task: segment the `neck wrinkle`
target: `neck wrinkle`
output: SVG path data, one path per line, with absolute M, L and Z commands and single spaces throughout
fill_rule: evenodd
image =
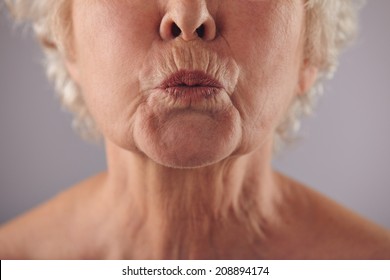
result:
M 253 243 L 256 238 L 262 235 L 261 225 L 267 213 L 268 199 L 272 197 L 273 175 L 270 165 L 264 153 L 260 150 L 248 155 L 229 158 L 220 163 L 206 167 L 194 169 L 178 169 L 168 168 L 157 164 L 146 158 L 124 150 L 111 143 L 107 143 L 108 171 L 108 183 L 110 191 L 114 191 L 116 203 L 127 203 L 127 214 L 123 215 L 123 219 L 129 218 L 140 223 L 126 222 L 128 232 L 133 232 L 131 240 L 141 244 L 149 243 L 148 246 L 162 258 L 196 258 L 205 253 L 201 247 L 205 247 L 214 252 L 214 258 L 223 257 L 223 253 L 218 248 L 232 243 L 232 239 L 248 236 L 247 243 Z M 239 230 L 240 236 L 232 233 Z M 152 242 L 145 242 L 149 238 Z M 227 231 L 232 232 L 231 237 Z

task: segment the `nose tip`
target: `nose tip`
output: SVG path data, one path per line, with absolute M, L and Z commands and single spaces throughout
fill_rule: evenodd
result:
M 209 41 L 214 39 L 216 35 L 216 25 L 214 20 L 207 9 L 206 5 L 198 5 L 194 7 L 190 5 L 181 4 L 173 7 L 163 18 L 160 27 L 160 36 L 165 40 L 180 38 L 186 41 L 192 41 L 190 40 L 200 39 Z

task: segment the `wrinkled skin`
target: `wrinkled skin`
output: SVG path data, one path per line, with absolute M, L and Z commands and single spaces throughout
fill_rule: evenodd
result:
M 304 31 L 303 26 L 304 10 L 301 1 L 208 1 L 147 1 L 136 0 L 132 1 L 75 1 L 73 6 L 75 56 L 68 64 L 71 71 L 81 87 L 90 110 L 103 132 L 104 136 L 124 149 L 143 154 L 161 164 L 174 167 L 193 167 L 209 165 L 233 155 L 251 152 L 270 138 L 295 94 L 303 93 L 314 79 L 312 68 L 305 67 L 302 59 Z M 222 92 L 206 101 L 182 103 L 156 89 L 165 78 L 179 70 L 201 70 L 218 80 L 223 86 Z M 172 33 L 173 22 L 180 28 L 181 34 L 176 37 Z M 202 38 L 195 32 L 199 26 L 203 26 Z
M 0 258 L 89 259 L 380 259 L 390 258 L 390 236 L 388 231 L 364 219 L 306 187 L 272 170 L 271 164 L 274 133 L 294 97 L 307 91 L 316 79 L 316 67 L 303 60 L 305 10 L 302 0 L 72 0 L 72 49 L 66 59 L 68 70 L 82 91 L 85 100 L 105 139 L 108 170 L 75 186 L 42 206 L 0 228 Z

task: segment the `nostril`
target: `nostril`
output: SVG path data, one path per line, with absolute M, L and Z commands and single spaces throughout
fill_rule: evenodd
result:
M 179 36 L 180 36 L 181 32 L 182 32 L 180 28 L 175 24 L 177 23 L 172 23 L 171 30 L 172 36 L 175 38 Z
M 205 36 L 205 27 L 203 23 L 201 26 L 196 29 L 196 32 L 199 37 L 202 38 Z

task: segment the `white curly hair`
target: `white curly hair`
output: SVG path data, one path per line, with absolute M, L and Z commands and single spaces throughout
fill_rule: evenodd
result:
M 308 114 L 312 111 L 313 103 L 322 91 L 322 83 L 324 79 L 331 78 L 338 65 L 338 57 L 341 51 L 355 36 L 357 23 L 357 12 L 363 0 L 305 0 L 306 17 L 305 60 L 319 69 L 319 75 L 315 84 L 307 93 L 296 97 L 291 106 L 285 118 L 278 127 L 275 136 L 275 148 L 286 142 L 300 129 L 300 119 L 303 114 Z M 90 139 L 98 139 L 100 134 L 93 119 L 89 113 L 79 89 L 72 80 L 64 65 L 64 58 L 68 53 L 70 41 L 63 39 L 71 35 L 72 25 L 70 0 L 4 0 L 17 21 L 27 21 L 33 23 L 33 28 L 43 47 L 46 57 L 46 68 L 48 77 L 53 80 L 63 106 L 74 114 L 73 125 L 83 138 Z

